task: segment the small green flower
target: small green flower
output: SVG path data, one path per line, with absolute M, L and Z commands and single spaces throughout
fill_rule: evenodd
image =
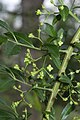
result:
M 44 72 L 42 70 L 37 77 L 38 78 L 43 79 L 44 77 Z
M 80 68 L 79 70 L 76 70 L 76 73 L 79 73 L 80 72 Z
M 27 49 L 27 52 L 30 53 L 30 49 Z
M 30 38 L 34 38 L 36 37 L 32 34 L 34 33 L 31 33 L 27 36 Z
M 40 22 L 40 26 L 43 26 L 43 22 Z
M 36 12 L 36 15 L 41 15 L 42 13 L 39 8 Z
M 33 62 L 33 67 L 37 68 L 36 67 L 36 64 L 34 63 Z
M 77 105 L 78 105 L 78 102 L 74 101 L 74 104 Z
M 18 101 L 13 103 L 15 104 L 15 108 L 16 107 L 18 106 L 20 102 Z
M 38 73 L 36 71 L 32 71 L 31 74 L 33 77 Z
M 77 86 L 79 87 L 80 86 L 80 82 L 77 82 Z
M 59 46 L 62 46 L 63 42 L 60 40 L 58 43 Z
M 21 89 L 21 85 L 18 85 L 18 88 Z
M 22 99 L 24 97 L 23 93 L 21 93 L 20 96 Z
M 73 95 L 75 93 L 77 92 L 74 90 L 71 91 Z
M 74 104 L 73 103 L 73 101 L 70 101 L 70 105 Z
M 40 27 L 38 30 L 39 34 L 41 31 Z
M 50 0 L 50 3 L 54 4 L 54 1 L 52 0 Z
M 47 67 L 47 69 L 50 73 L 53 69 L 53 68 L 50 63 Z
M 24 61 L 25 64 L 27 65 L 31 64 L 31 60 L 29 58 L 25 58 Z
M 25 115 L 23 113 L 22 117 L 25 118 Z
M 42 5 L 42 9 L 45 9 L 45 7 L 46 6 Z
M 32 60 L 31 53 L 30 55 L 30 51 L 31 50 L 27 49 L 27 52 L 24 59 L 24 63 L 26 64 L 27 67 L 30 63 L 31 65 Z
M 74 75 L 75 72 L 72 71 L 68 74 L 73 75 Z
M 52 80 L 54 77 L 51 73 L 49 76 Z
M 13 89 L 15 89 L 16 91 L 17 88 L 14 84 Z
M 62 6 L 59 7 L 61 11 L 62 10 L 64 9 L 64 8 L 63 4 Z
M 14 66 L 15 69 L 20 70 L 19 66 L 20 65 L 16 64 Z
M 69 99 L 67 98 L 63 98 L 63 101 L 67 101 Z

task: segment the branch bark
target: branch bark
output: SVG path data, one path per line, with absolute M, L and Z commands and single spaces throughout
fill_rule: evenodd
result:
M 63 72 L 64 74 L 67 67 L 69 61 L 72 55 L 74 49 L 73 44 L 74 46 L 74 43 L 78 42 L 80 38 L 80 27 L 79 27 L 74 36 L 72 39 L 72 40 L 69 47 L 68 46 L 67 52 L 65 56 L 60 69 L 58 74 L 59 78 L 62 74 Z M 45 120 L 49 120 L 49 114 L 47 114 L 51 112 L 51 109 L 53 105 L 57 95 L 60 84 L 60 82 L 56 82 L 52 89 L 52 92 L 47 105 L 46 110 L 45 118 L 42 119 Z

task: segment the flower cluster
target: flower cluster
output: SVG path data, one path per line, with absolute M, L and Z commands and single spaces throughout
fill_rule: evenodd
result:
M 30 63 L 31 65 L 32 59 L 31 54 L 29 49 L 27 49 L 27 52 L 25 56 L 24 62 L 26 65 L 27 67 Z

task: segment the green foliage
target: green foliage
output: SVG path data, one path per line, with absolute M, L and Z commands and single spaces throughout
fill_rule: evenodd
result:
M 74 19 L 75 19 L 77 23 L 80 22 L 79 18 L 72 12 L 75 8 L 73 6 L 70 10 L 67 5 L 64 5 L 64 1 L 62 0 L 58 0 L 59 4 L 55 5 L 53 0 L 49 1 L 55 6 L 58 8 L 58 12 L 53 11 L 55 12 L 48 11 L 43 5 L 42 7 L 46 13 L 46 15 L 38 9 L 36 13 L 37 15 L 41 15 L 43 14 L 48 17 L 53 16 L 52 20 L 53 19 L 51 24 L 45 22 L 39 24 L 39 28 L 37 31 L 37 35 L 36 37 L 33 33 L 29 33 L 29 35 L 27 35 L 23 33 L 15 32 L 11 29 L 7 23 L 1 20 L 0 21 L 0 27 L 6 29 L 6 32 L 0 35 L 0 45 L 2 48 L 4 53 L 9 56 L 19 54 L 20 50 L 21 52 L 21 47 L 23 47 L 27 48 L 27 50 L 24 59 L 24 66 L 20 66 L 16 63 L 14 67 L 6 65 L 0 65 L 0 92 L 2 93 L 5 91 L 13 90 L 18 92 L 19 98 L 18 100 L 12 100 L 10 104 L 8 104 L 6 100 L 0 99 L 0 119 L 3 120 L 29 120 L 30 114 L 27 109 L 28 106 L 31 110 L 33 108 L 43 113 L 43 117 L 42 120 L 56 120 L 56 118 L 55 111 L 53 106 L 58 94 L 62 98 L 63 102 L 67 101 L 66 102 L 67 105 L 63 108 L 63 110 L 61 114 L 60 120 L 66 120 L 70 114 L 75 108 L 76 105 L 79 105 L 80 99 L 80 81 L 78 80 L 80 71 L 77 67 L 73 69 L 69 61 L 73 59 L 73 63 L 75 60 L 77 65 L 79 68 L 80 60 L 80 27 L 79 29 L 75 31 L 75 35 L 73 36 L 71 41 L 68 45 L 68 48 L 66 47 L 65 30 L 62 24 L 66 23 L 69 17 L 69 15 Z M 32 49 L 37 50 L 41 53 L 39 57 L 35 58 L 34 57 L 32 53 Z M 34 39 L 38 41 L 39 42 L 38 47 L 34 44 L 32 39 Z M 61 22 L 63 23 L 59 26 L 57 25 Z M 68 28 L 67 33 L 70 28 Z M 40 63 L 40 65 L 37 64 Z
M 52 25 L 51 25 L 47 23 L 46 24 L 45 33 L 46 33 L 52 37 L 55 38 L 57 34 L 57 33 Z
M 55 115 L 55 111 L 53 107 L 49 116 L 49 119 L 52 120 L 56 120 Z
M 7 31 L 11 32 L 11 29 L 8 24 L 4 21 L 0 20 L 0 25 L 1 27 L 6 29 Z
M 49 53 L 50 53 L 52 60 L 58 69 L 59 67 L 60 69 L 61 62 L 60 61 L 59 48 L 58 46 L 50 44 L 46 45 L 47 48 Z
M 1 35 L 0 36 L 0 45 L 8 40 L 7 39 L 5 36 Z
M 67 6 L 63 5 L 64 6 L 61 5 L 57 8 L 59 8 L 60 14 L 62 16 L 62 20 L 65 21 L 67 18 L 69 14 L 69 10 Z
M 71 80 L 68 76 L 64 75 L 60 75 L 62 76 L 59 78 L 60 81 L 66 83 L 71 84 Z
M 10 56 L 11 55 L 15 55 L 19 53 L 21 49 L 20 46 L 18 46 L 15 44 L 11 42 L 7 41 L 6 44 L 4 44 L 3 48 L 4 46 L 4 54 Z
M 72 105 L 68 103 L 64 109 L 63 110 L 61 114 L 61 120 L 66 120 L 66 119 L 69 115 L 74 109 L 74 105 L 72 103 Z

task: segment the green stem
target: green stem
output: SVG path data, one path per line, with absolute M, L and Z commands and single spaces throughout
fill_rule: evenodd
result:
M 80 19 L 73 13 L 71 12 L 73 11 L 69 11 L 69 13 L 76 21 L 80 23 Z
M 33 89 L 38 89 L 47 91 L 51 91 L 52 93 L 52 89 L 40 87 L 38 86 L 34 86 Z
M 36 50 L 40 50 L 39 51 L 42 49 L 32 46 L 28 46 L 28 45 L 17 42 L 13 41 L 8 39 L 8 41 L 9 41 L 17 45 L 29 48 Z
M 47 111 L 45 115 L 45 118 L 43 118 L 43 120 L 49 120 L 49 114 L 48 114 L 49 112 L 51 112 L 51 109 L 53 105 L 57 95 L 58 93 L 59 87 L 60 86 L 60 82 L 57 82 L 54 85 L 52 89 L 52 92 L 47 105 L 46 110 Z M 59 71 L 58 76 L 61 76 L 62 73 L 65 73 L 65 70 L 66 70 L 68 63 L 72 55 L 73 52 L 73 49 L 74 49 L 71 45 L 68 48 L 67 50 L 68 52 L 66 54 L 62 63 L 62 65 Z M 78 29 L 71 42 L 71 44 L 74 44 L 75 42 L 79 41 L 80 38 L 80 28 Z M 48 113 L 47 113 L 48 112 Z

